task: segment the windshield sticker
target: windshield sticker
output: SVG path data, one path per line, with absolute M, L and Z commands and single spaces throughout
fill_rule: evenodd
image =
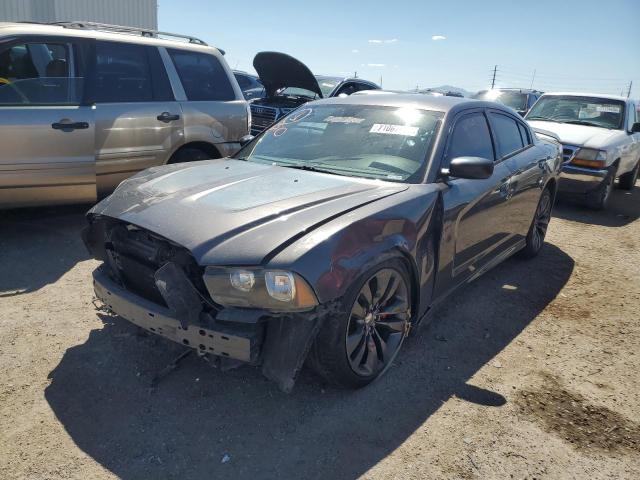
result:
M 281 126 L 273 130 L 273 136 L 276 137 L 282 136 L 287 130 L 287 128 L 283 126 Z
M 311 114 L 313 110 L 310 108 L 306 108 L 299 111 L 291 113 L 285 120 L 285 123 L 294 123 L 299 121 L 305 118 Z
M 374 124 L 369 131 L 371 133 L 389 134 L 394 135 L 410 136 L 415 137 L 418 133 L 419 127 L 413 126 L 398 125 L 386 124 Z
M 622 108 L 618 105 L 597 105 L 596 107 L 596 111 L 602 113 L 620 113 L 621 109 Z
M 340 116 L 330 116 L 326 118 L 325 117 L 324 122 L 331 123 L 339 123 L 354 124 L 358 124 L 365 120 L 363 119 L 365 118 L 350 117 Z

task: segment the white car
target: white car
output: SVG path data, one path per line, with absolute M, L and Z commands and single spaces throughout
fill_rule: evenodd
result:
M 557 136 L 563 145 L 563 165 L 559 187 L 560 192 L 581 196 L 590 207 L 597 209 L 606 208 L 616 178 L 619 178 L 619 188 L 630 190 L 635 185 L 640 167 L 640 125 L 635 103 L 631 100 L 620 96 L 578 93 L 546 93 L 538 100 L 525 117 L 531 126 L 537 130 L 551 132 Z

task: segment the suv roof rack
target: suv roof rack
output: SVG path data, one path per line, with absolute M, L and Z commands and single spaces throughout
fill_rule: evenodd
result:
M 186 40 L 190 43 L 206 46 L 209 44 L 196 37 L 160 31 L 150 29 L 101 23 L 86 21 L 65 21 L 63 22 L 51 22 L 50 25 L 57 25 L 65 28 L 69 28 L 87 30 L 96 30 L 117 33 L 124 33 L 138 35 L 145 37 L 158 38 L 164 37 L 175 38 Z

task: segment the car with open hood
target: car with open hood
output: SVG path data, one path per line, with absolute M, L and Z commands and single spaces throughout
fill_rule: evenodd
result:
M 301 105 L 315 99 L 339 96 L 347 96 L 359 91 L 381 89 L 375 83 L 359 78 L 341 77 L 321 75 L 313 75 L 306 65 L 294 58 L 286 54 L 278 52 L 260 52 L 254 57 L 253 65 L 264 87 L 261 98 L 254 98 L 250 104 L 252 117 L 251 128 L 251 134 L 256 135 L 282 117 Z M 253 97 L 257 96 L 254 91 Z
M 607 206 L 617 177 L 619 188 L 630 190 L 634 187 L 640 170 L 640 125 L 636 110 L 635 102 L 630 99 L 614 95 L 561 92 L 543 94 L 525 117 L 532 127 L 554 133 L 563 144 L 564 160 L 561 176 L 560 190 L 564 194 L 579 198 L 592 208 L 601 210 Z
M 409 331 L 433 316 L 433 310 L 455 290 L 517 252 L 526 257 L 534 257 L 542 247 L 555 196 L 562 151 L 558 142 L 539 138 L 515 112 L 498 104 L 458 98 L 408 94 L 379 94 L 313 101 L 284 118 L 243 147 L 233 158 L 151 168 L 123 182 L 112 195 L 90 210 L 83 240 L 93 256 L 103 262 L 93 275 L 96 296 L 116 313 L 144 329 L 184 345 L 225 365 L 254 364 L 286 391 L 292 390 L 297 373 L 306 360 L 328 381 L 348 387 L 362 387 L 381 375 L 391 364 Z

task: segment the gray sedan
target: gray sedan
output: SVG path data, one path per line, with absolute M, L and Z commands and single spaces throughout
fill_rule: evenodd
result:
M 362 387 L 381 375 L 391 364 L 410 329 L 429 318 L 434 308 L 456 290 L 515 253 L 531 258 L 541 250 L 550 218 L 562 157 L 561 145 L 553 140 L 539 138 L 515 112 L 498 104 L 458 98 L 415 95 L 384 94 L 320 100 L 303 106 L 255 138 L 233 158 L 152 168 L 130 179 L 90 211 L 84 241 L 94 257 L 104 262 L 94 273 L 95 294 L 115 312 L 144 329 L 193 348 L 223 364 L 253 363 L 288 392 L 306 358 L 328 381 L 347 387 Z

